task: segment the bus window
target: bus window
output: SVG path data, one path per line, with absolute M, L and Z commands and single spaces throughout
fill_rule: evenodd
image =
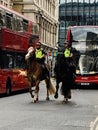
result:
M 7 28 L 12 29 L 13 29 L 12 22 L 13 22 L 12 19 L 12 14 L 10 13 L 6 13 L 6 24 Z
M 28 30 L 28 21 L 24 19 L 23 20 L 23 31 L 27 32 Z
M 3 68 L 13 68 L 13 59 L 12 55 L 8 54 L 3 54 L 3 59 L 2 57 L 3 63 Z
M 15 28 L 13 28 L 16 32 L 17 30 L 17 18 L 15 14 L 13 14 L 13 27 Z
M 38 34 L 38 26 L 37 25 L 33 23 L 32 32 L 34 34 Z
M 7 55 L 9 60 L 8 68 L 13 68 L 13 59 L 11 55 Z
M 17 22 L 16 27 L 16 31 L 23 31 L 23 19 L 18 16 L 17 15 L 16 24 Z
M 3 18 L 1 12 L 0 13 L 0 27 L 4 26 L 3 25 Z
M 1 8 L 0 10 L 0 27 L 5 26 L 5 14 L 3 10 Z
M 26 67 L 26 63 L 24 57 L 26 56 L 16 55 L 15 59 L 14 60 L 14 67 L 17 68 L 25 68 Z

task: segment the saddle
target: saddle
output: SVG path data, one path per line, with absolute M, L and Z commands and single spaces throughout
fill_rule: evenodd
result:
M 45 77 L 50 77 L 49 70 L 47 66 L 48 65 L 44 63 L 44 59 L 41 59 L 37 58 L 36 60 L 41 66 L 43 70 L 43 75 L 44 73 Z

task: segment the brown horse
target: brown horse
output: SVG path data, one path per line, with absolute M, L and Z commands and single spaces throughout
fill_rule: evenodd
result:
M 43 72 L 43 68 L 41 64 L 39 63 L 38 62 L 35 57 L 35 51 L 33 47 L 30 47 L 28 50 L 28 52 L 25 57 L 26 60 L 28 65 L 27 74 L 27 75 L 29 82 L 29 91 L 31 95 L 32 99 L 33 97 L 33 102 L 35 102 L 39 100 L 38 98 L 40 97 L 38 97 L 39 91 L 39 85 L 40 81 L 45 80 L 47 91 L 47 95 L 46 100 L 49 100 L 49 94 L 53 94 L 55 93 L 55 89 L 50 79 L 50 77 L 47 77 L 44 71 Z M 48 64 L 47 67 L 49 68 Z

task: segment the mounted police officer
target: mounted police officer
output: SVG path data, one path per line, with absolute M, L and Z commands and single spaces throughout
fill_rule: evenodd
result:
M 73 60 L 73 50 L 71 49 L 74 49 L 70 46 L 69 42 L 65 41 L 65 46 L 64 55 L 66 62 L 67 65 L 70 66 L 70 69 L 73 73 L 73 77 L 72 79 L 71 77 L 72 81 L 70 80 L 72 83 L 73 84 L 75 80 L 76 76 L 76 67 Z M 68 94 L 68 98 L 71 98 L 71 89 Z
M 41 43 L 40 42 L 36 43 L 35 53 L 36 57 L 36 59 L 37 59 L 39 63 L 44 64 L 45 60 L 46 53 L 44 51 L 41 47 Z
M 64 57 L 68 60 L 70 60 L 73 56 L 72 50 L 68 42 L 66 41 L 65 40 L 65 44 Z
M 43 69 L 43 70 L 47 77 L 48 76 L 49 78 L 49 71 L 46 66 L 45 61 L 46 54 L 44 50 L 43 49 L 42 47 L 41 49 L 41 43 L 39 42 L 37 43 L 36 44 L 35 50 L 36 60 L 42 65 Z

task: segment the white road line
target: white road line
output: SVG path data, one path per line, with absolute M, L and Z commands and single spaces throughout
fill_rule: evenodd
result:
M 98 130 L 98 116 L 93 123 L 92 121 L 90 125 L 90 130 Z

